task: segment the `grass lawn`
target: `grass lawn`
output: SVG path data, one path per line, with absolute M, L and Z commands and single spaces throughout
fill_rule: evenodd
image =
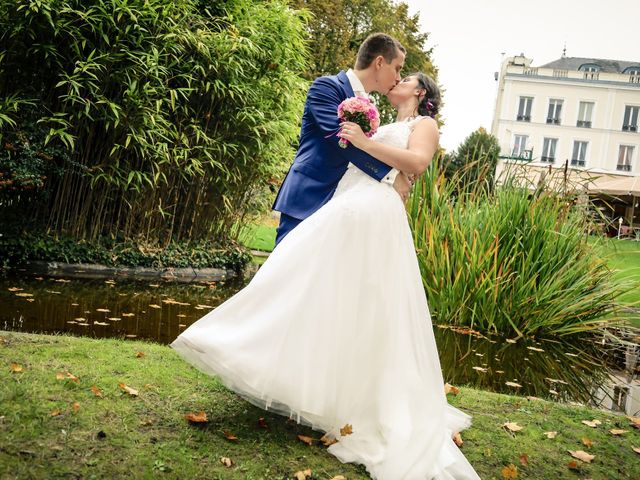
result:
M 231 479 L 293 479 L 296 472 L 309 468 L 315 480 L 342 475 L 350 480 L 369 478 L 362 467 L 339 463 L 317 442 L 310 446 L 297 439 L 297 434 L 319 438 L 321 434 L 254 407 L 186 363 L 170 347 L 144 342 L 0 332 L 0 479 L 89 478 Z M 503 469 L 512 464 L 519 478 L 542 479 L 640 479 L 640 457 L 631 447 L 640 447 L 640 429 L 633 428 L 625 417 L 583 407 L 563 405 L 541 400 L 491 393 L 463 387 L 457 396 L 449 395 L 450 402 L 472 415 L 475 424 L 462 434 L 462 450 L 483 479 L 517 478 L 503 475 Z M 583 450 L 595 456 L 593 463 L 574 462 L 567 450 Z M 201 411 L 208 415 L 208 423 L 195 426 L 188 423 L 184 414 Z M 502 427 L 507 422 L 516 422 L 524 429 L 512 434 Z M 120 382 L 140 392 L 134 397 L 119 387 Z M 594 429 L 581 422 L 595 418 L 602 423 Z M 219 460 L 226 456 L 235 463 L 227 468 Z M 238 437 L 234 442 L 225 438 L 225 430 Z M 620 436 L 609 433 L 611 429 L 626 430 Z M 550 430 L 558 433 L 552 440 L 544 435 Z M 19 364 L 23 371 L 14 372 L 11 363 Z M 101 391 L 101 397 L 91 391 L 93 384 Z M 258 424 L 263 416 L 266 429 Z
M 240 241 L 247 247 L 253 250 L 258 250 L 267 252 L 271 252 L 275 246 L 276 230 L 278 222 L 271 214 L 267 214 L 256 221 L 245 226 L 241 232 L 240 237 Z
M 619 279 L 631 282 L 637 287 L 622 297 L 623 300 L 632 303 L 637 303 L 640 307 L 640 242 L 632 240 L 620 240 L 613 238 L 607 238 L 598 242 L 602 249 L 603 254 L 608 264 L 615 272 L 615 276 Z

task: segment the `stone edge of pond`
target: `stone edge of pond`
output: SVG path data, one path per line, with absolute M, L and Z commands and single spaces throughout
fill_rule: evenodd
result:
M 122 277 L 135 280 L 147 280 L 151 279 L 170 280 L 185 282 L 200 281 L 224 281 L 235 277 L 236 273 L 232 270 L 216 268 L 195 268 L 191 267 L 179 268 L 170 267 L 159 269 L 140 267 L 111 267 L 99 264 L 76 264 L 53 261 L 30 261 L 12 269 L 16 271 L 51 276 L 63 276 L 79 278 L 101 278 Z

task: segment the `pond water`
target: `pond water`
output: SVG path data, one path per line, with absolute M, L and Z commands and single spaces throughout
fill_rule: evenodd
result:
M 0 276 L 0 330 L 46 333 L 62 332 L 99 338 L 111 337 L 149 340 L 168 345 L 187 327 L 243 287 L 247 279 L 235 279 L 227 282 L 177 283 L 162 281 L 144 282 L 119 279 L 99 279 L 59 278 L 23 274 Z M 577 341 L 522 339 L 516 341 L 496 336 L 485 336 L 471 330 L 435 324 L 434 328 L 445 380 L 454 385 L 471 385 L 487 390 L 586 403 L 596 399 L 610 408 L 624 410 L 619 404 L 621 400 L 611 401 L 614 389 L 610 388 L 610 374 L 625 372 L 634 379 L 638 361 L 629 366 L 629 346 L 623 347 L 602 336 L 593 336 Z

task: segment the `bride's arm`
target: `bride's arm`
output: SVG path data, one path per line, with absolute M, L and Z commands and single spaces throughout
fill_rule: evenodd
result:
M 358 125 L 350 122 L 345 122 L 339 135 L 346 139 L 358 148 L 384 163 L 405 173 L 418 175 L 425 171 L 429 165 L 438 147 L 439 135 L 437 123 L 433 118 L 427 117 L 417 123 L 409 137 L 407 149 L 395 147 L 381 143 L 366 137 Z M 351 132 L 346 134 L 345 129 Z

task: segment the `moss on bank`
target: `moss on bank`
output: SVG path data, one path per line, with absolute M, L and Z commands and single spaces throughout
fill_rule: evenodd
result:
M 292 479 L 296 471 L 311 468 L 315 479 L 330 479 L 340 474 L 351 480 L 369 478 L 362 467 L 341 464 L 320 445 L 308 446 L 297 439 L 297 434 L 319 438 L 321 434 L 254 407 L 186 363 L 170 347 L 144 342 L 0 332 L 0 478 L 89 478 L 270 479 Z M 630 427 L 627 418 L 592 409 L 487 392 L 462 387 L 460 395 L 450 397 L 451 403 L 472 415 L 475 424 L 463 434 L 463 451 L 483 479 L 502 479 L 502 469 L 512 463 L 518 468 L 518 478 L 545 479 L 640 479 L 640 456 L 631 449 L 640 446 L 640 431 Z M 569 469 L 569 450 L 585 450 L 596 457 L 590 465 L 577 460 L 578 470 Z M 184 418 L 185 413 L 206 411 L 210 422 L 200 427 L 190 425 Z M 517 422 L 524 430 L 511 434 L 501 426 L 506 422 Z M 120 382 L 139 391 L 139 396 L 130 396 L 119 387 Z M 221 464 L 220 457 L 230 457 L 235 463 L 230 469 Z M 581 421 L 599 419 L 602 424 L 592 429 Z M 56 379 L 57 372 L 67 372 L 79 378 Z M 237 435 L 238 441 L 226 440 L 224 431 Z M 616 437 L 608 430 L 622 429 L 628 432 Z M 91 391 L 93 384 L 103 392 L 100 398 Z M 557 431 L 555 439 L 545 438 L 546 431 Z M 581 439 L 589 438 L 594 446 L 586 447 Z M 15 373 L 10 364 L 18 364 L 23 370 Z M 268 428 L 260 427 L 258 420 L 263 416 Z M 521 463 L 520 456 L 527 454 L 528 466 Z

